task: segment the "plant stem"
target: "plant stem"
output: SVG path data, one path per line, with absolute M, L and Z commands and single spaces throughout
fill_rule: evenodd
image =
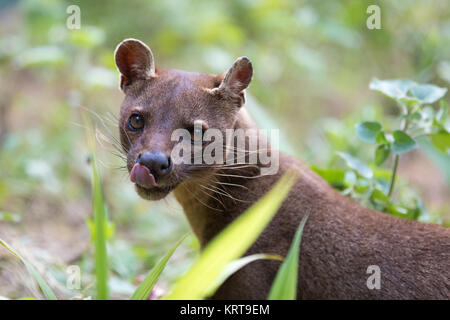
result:
M 389 188 L 388 197 L 390 198 L 393 192 L 395 182 L 397 171 L 399 160 L 399 156 L 400 155 L 396 154 L 394 160 L 394 165 Z M 402 128 L 403 126 L 402 130 L 405 131 L 408 129 L 409 125 L 409 121 L 408 117 L 409 113 L 407 107 L 402 104 L 401 105 L 405 111 L 405 120 L 403 123 Z
M 393 172 L 391 178 L 389 190 L 388 195 L 388 197 L 390 197 L 393 191 L 398 166 L 399 159 L 399 155 L 395 155 L 394 162 Z

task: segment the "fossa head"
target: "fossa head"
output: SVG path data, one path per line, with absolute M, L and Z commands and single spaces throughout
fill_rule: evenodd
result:
M 120 87 L 126 95 L 120 109 L 119 126 L 121 143 L 127 157 L 127 164 L 131 181 L 135 183 L 138 194 L 144 198 L 151 200 L 157 200 L 163 198 L 171 191 L 187 180 L 203 176 L 214 170 L 213 166 L 174 163 L 171 154 L 177 142 L 172 140 L 172 133 L 178 129 L 186 129 L 193 134 L 199 123 L 202 131 L 212 127 L 225 133 L 227 129 L 233 128 L 239 110 L 245 101 L 244 91 L 250 83 L 253 71 L 251 62 L 245 57 L 238 58 L 228 71 L 218 75 L 214 75 L 169 69 L 163 69 L 156 66 L 153 54 L 147 45 L 137 39 L 126 39 L 118 45 L 115 52 L 115 61 L 120 73 Z

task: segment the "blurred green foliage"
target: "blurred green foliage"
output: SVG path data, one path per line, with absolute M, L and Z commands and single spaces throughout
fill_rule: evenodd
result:
M 109 280 L 112 297 L 126 297 L 132 293 L 139 280 L 189 228 L 180 207 L 173 202 L 149 203 L 138 198 L 121 167 L 124 162 L 111 155 L 113 136 L 117 137 L 116 120 L 122 95 L 118 89 L 118 76 L 113 59 L 113 49 L 123 38 L 139 38 L 150 46 L 160 67 L 214 73 L 224 72 L 238 56 L 246 55 L 252 60 L 255 72 L 249 91 L 248 108 L 262 127 L 283 127 L 282 148 L 306 161 L 338 188 L 345 190 L 349 183 L 360 190 L 368 187 L 351 172 L 370 169 L 378 182 L 389 181 L 392 164 L 391 158 L 377 160 L 380 167 L 374 164 L 374 148 L 357 137 L 355 125 L 362 122 L 378 122 L 388 131 L 396 130 L 400 111 L 396 103 L 370 90 L 369 85 L 372 78 L 387 79 L 402 78 L 446 88 L 450 81 L 450 5 L 448 1 L 377 1 L 382 13 L 381 30 L 368 30 L 366 24 L 368 3 L 360 0 L 311 2 L 290 0 L 176 1 L 90 1 L 24 0 L 0 2 L 0 169 L 0 234 L 9 228 L 25 230 L 39 219 L 50 225 L 57 217 L 77 213 L 86 218 L 91 212 L 89 152 L 85 143 L 80 111 L 88 109 L 104 137 L 98 160 L 111 219 L 115 223 L 107 245 L 112 273 Z M 169 264 L 161 278 L 169 283 L 189 266 L 198 248 L 196 240 L 192 236 L 182 243 L 172 259 L 180 263 Z M 93 252 L 87 249 L 71 263 L 78 263 L 83 271 L 83 289 L 75 293 L 86 297 L 94 293 Z M 444 185 L 440 202 L 425 201 L 410 205 L 428 207 L 426 221 L 449 221 L 448 187 Z M 448 167 L 449 157 L 428 144 L 424 143 L 424 153 L 449 180 Z M 68 30 L 66 7 L 75 3 L 81 7 L 81 30 Z M 395 199 L 414 201 L 417 190 L 400 177 L 396 185 Z M 48 272 L 62 284 L 66 278 L 63 266 L 57 265 Z M 434 143 L 439 145 L 442 137 L 436 134 Z M 369 199 L 362 197 L 359 201 L 370 206 Z M 443 99 L 449 101 L 448 93 Z

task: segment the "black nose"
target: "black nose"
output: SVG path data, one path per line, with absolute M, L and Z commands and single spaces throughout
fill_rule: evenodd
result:
M 172 167 L 172 163 L 170 157 L 165 154 L 165 153 L 161 151 L 157 151 L 149 150 L 151 151 L 146 151 L 138 156 L 136 162 L 147 167 L 153 175 L 157 178 L 162 177 L 170 172 Z

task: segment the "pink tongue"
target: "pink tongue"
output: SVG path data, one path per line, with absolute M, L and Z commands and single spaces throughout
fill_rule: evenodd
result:
M 155 187 L 158 185 L 157 184 L 154 177 L 150 172 L 148 168 L 138 163 L 136 163 L 133 167 L 130 174 L 130 178 L 131 182 L 135 183 L 145 188 Z

